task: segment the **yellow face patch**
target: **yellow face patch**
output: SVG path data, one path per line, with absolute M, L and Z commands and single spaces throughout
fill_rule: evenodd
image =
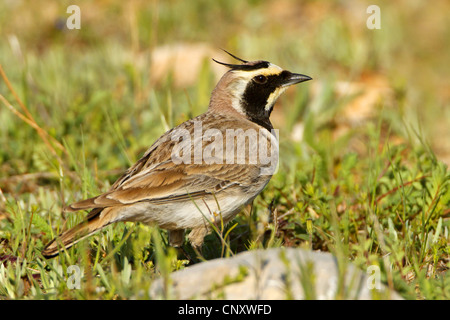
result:
M 288 87 L 279 87 L 275 89 L 275 91 L 270 94 L 267 100 L 266 106 L 265 107 L 265 111 L 269 111 L 272 109 L 275 102 L 278 98 L 287 88 Z

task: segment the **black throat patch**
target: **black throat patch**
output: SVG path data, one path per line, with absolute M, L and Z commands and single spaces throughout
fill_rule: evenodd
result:
M 282 71 L 280 74 L 267 76 L 267 81 L 264 83 L 259 83 L 254 80 L 257 76 L 248 83 L 241 100 L 241 104 L 244 111 L 250 120 L 264 127 L 270 131 L 273 127 L 269 119 L 273 105 L 269 110 L 265 110 L 269 97 L 275 90 L 283 85 L 290 78 L 291 74 L 289 71 Z

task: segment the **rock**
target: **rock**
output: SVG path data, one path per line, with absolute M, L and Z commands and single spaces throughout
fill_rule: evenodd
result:
M 171 274 L 168 283 L 161 279 L 157 279 L 150 287 L 150 296 L 156 298 L 181 299 L 228 299 L 232 300 L 263 299 L 283 300 L 288 299 L 336 299 L 338 295 L 338 263 L 336 257 L 328 253 L 316 252 L 295 248 L 278 248 L 265 250 L 254 250 L 238 254 L 230 258 L 217 259 L 197 264 Z M 377 280 L 375 271 L 367 275 L 349 262 L 345 267 L 344 288 L 342 298 L 347 299 L 402 299 L 397 293 L 391 291 Z M 379 288 L 369 289 L 378 281 Z

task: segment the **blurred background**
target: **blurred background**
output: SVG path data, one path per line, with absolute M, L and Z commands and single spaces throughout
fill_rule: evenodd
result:
M 222 48 L 246 60 L 267 60 L 290 71 L 310 75 L 314 80 L 289 88 L 278 101 L 271 118 L 275 128 L 280 129 L 280 169 L 256 201 L 252 217 L 241 214 L 229 237 L 234 251 L 273 246 L 303 246 L 311 249 L 334 252 L 342 243 L 347 246 L 350 259 L 361 265 L 382 264 L 388 255 L 396 269 L 407 283 L 425 269 L 424 279 L 434 272 L 448 269 L 449 254 L 450 198 L 448 169 L 441 163 L 450 164 L 450 34 L 450 1 L 380 1 L 214 0 L 148 0 L 49 1 L 0 0 L 0 257 L 27 257 L 31 262 L 55 233 L 80 221 L 83 215 L 62 213 L 66 204 L 104 192 L 125 169 L 135 162 L 158 137 L 171 127 L 206 111 L 211 91 L 226 69 L 210 59 L 235 63 Z M 124 236 L 128 227 L 120 225 L 97 237 L 103 252 L 112 251 Z M 437 291 L 448 300 L 450 284 L 447 280 L 447 291 L 421 281 L 420 289 L 427 298 L 436 298 Z M 206 257 L 218 257 L 217 240 L 211 234 L 203 251 Z M 122 247 L 116 256 L 134 259 L 144 251 L 137 245 L 134 256 L 129 253 L 130 244 Z M 67 28 L 77 21 L 70 5 L 80 8 L 79 30 Z M 129 237 L 147 249 L 148 241 L 137 241 L 139 234 Z M 379 7 L 379 21 L 375 12 L 367 10 L 372 4 Z M 141 226 L 136 233 L 150 237 L 148 230 Z M 312 218 L 314 233 L 306 228 Z M 384 231 L 377 232 L 376 218 Z M 372 23 L 379 24 L 380 29 L 370 29 Z

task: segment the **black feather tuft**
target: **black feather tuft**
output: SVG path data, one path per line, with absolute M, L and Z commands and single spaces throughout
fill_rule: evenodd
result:
M 250 71 L 261 69 L 270 67 L 269 66 L 269 62 L 265 61 L 245 62 L 247 63 L 241 64 L 230 64 L 218 61 L 214 59 L 212 59 L 213 61 L 217 63 L 225 66 L 228 67 L 233 70 Z

